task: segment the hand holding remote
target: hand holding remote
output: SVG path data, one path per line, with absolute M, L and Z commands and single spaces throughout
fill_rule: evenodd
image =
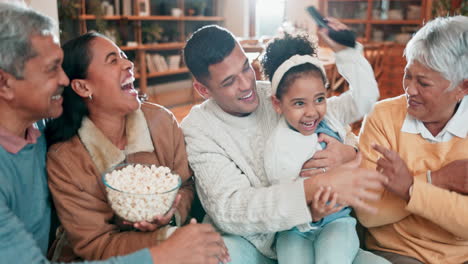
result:
M 345 30 L 347 27 L 343 24 L 337 20 L 333 18 L 329 18 L 329 26 L 332 28 L 330 29 L 323 27 L 322 27 L 318 29 L 317 33 L 322 41 L 335 52 L 345 49 L 350 46 L 347 46 L 340 43 L 333 39 L 330 35 L 331 30 L 338 32 L 341 30 Z
M 325 20 L 321 15 L 312 5 L 306 9 L 312 17 L 316 22 L 320 28 L 326 28 L 328 31 L 328 35 L 331 39 L 340 44 L 346 46 L 351 47 L 355 47 L 355 34 L 345 26 L 336 20 L 331 19 Z

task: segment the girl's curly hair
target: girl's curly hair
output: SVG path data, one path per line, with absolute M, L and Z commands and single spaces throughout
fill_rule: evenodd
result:
M 315 43 L 310 40 L 308 34 L 297 34 L 293 35 L 285 32 L 282 37 L 277 37 L 268 43 L 266 50 L 261 62 L 264 76 L 268 78 L 271 82 L 275 72 L 282 63 L 294 55 L 306 55 L 317 56 L 317 48 Z M 279 83 L 278 88 L 275 95 L 279 100 L 283 94 L 287 92 L 288 87 L 299 77 L 313 73 L 314 74 L 319 74 L 322 78 L 324 85 L 326 82 L 325 76 L 323 76 L 319 68 L 314 65 L 308 63 L 293 67 L 286 72 Z

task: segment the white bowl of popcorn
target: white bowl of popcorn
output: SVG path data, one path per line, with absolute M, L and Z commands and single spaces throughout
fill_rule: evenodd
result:
M 163 215 L 170 210 L 175 199 L 182 182 L 180 176 L 172 173 L 168 167 L 143 164 L 120 164 L 115 166 L 103 174 L 102 178 L 107 192 L 107 197 L 110 204 L 115 213 L 123 219 L 131 222 L 148 221 L 152 221 L 155 216 Z

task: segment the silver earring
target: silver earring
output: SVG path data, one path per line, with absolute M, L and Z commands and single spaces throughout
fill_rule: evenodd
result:
M 89 100 L 92 100 L 92 94 L 91 94 L 88 96 Z

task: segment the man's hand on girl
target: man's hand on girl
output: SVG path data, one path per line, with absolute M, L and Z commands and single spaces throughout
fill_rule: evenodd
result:
M 344 144 L 340 142 L 336 139 L 332 137 L 325 134 L 320 134 L 318 141 L 321 142 L 325 142 L 328 146 L 323 150 L 317 151 L 311 159 L 304 163 L 300 176 L 305 177 L 309 177 L 318 174 L 324 173 L 331 168 L 333 168 L 350 161 L 354 160 L 356 157 L 356 152 L 354 147 Z

